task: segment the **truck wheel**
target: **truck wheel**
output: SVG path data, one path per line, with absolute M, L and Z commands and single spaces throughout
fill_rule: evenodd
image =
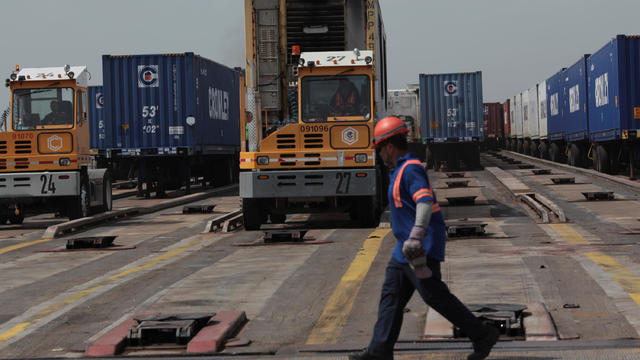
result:
M 90 213 L 90 199 L 88 179 L 84 176 L 81 180 L 80 188 L 80 192 L 78 196 L 75 196 L 72 200 L 70 208 L 69 215 L 70 220 L 78 219 L 79 218 L 88 217 Z
M 103 202 L 103 212 L 107 212 L 112 210 L 112 183 L 111 176 L 107 173 L 105 173 L 103 180 L 103 198 L 102 196 Z
M 569 165 L 576 167 L 580 167 L 580 150 L 577 145 L 573 144 L 571 144 L 569 150 Z
M 596 155 L 595 159 L 597 159 L 597 171 L 605 173 L 610 173 L 609 159 L 608 154 L 605 147 L 601 145 L 596 146 Z
M 557 144 L 553 143 L 550 146 L 550 151 L 549 149 L 550 156 L 550 160 L 554 162 L 560 162 L 560 148 Z
M 250 199 L 244 198 L 242 201 L 243 220 L 244 226 L 246 230 L 258 230 L 262 224 L 266 222 L 267 218 L 267 213 L 263 208 L 259 200 L 254 199 Z
M 541 142 L 540 147 L 540 154 L 539 154 L 541 159 L 548 159 L 548 150 L 547 143 L 545 142 Z
M 272 224 L 281 224 L 285 223 L 286 218 L 286 214 L 273 214 L 273 213 L 269 215 Z
M 371 196 L 366 196 L 368 197 L 363 197 L 356 200 L 357 201 L 356 208 L 357 208 L 356 212 L 357 222 L 360 227 L 370 228 L 371 227 L 377 227 L 379 222 L 379 218 L 376 204 L 375 197 Z
M 21 213 L 17 215 L 16 215 L 13 213 L 8 216 L 8 219 L 11 224 L 22 224 L 24 220 L 24 215 Z M 6 219 L 5 222 L 6 224 Z

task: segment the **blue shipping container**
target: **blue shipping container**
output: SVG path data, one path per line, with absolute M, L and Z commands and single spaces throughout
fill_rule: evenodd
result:
M 90 129 L 90 149 L 103 150 L 105 149 L 105 139 L 106 135 L 105 130 L 105 114 L 104 103 L 103 86 L 90 86 L 88 89 L 88 113 Z
M 626 130 L 637 131 L 640 127 L 640 37 L 619 35 L 593 54 L 587 61 L 589 88 L 589 121 L 590 139 L 595 142 L 599 142 L 620 139 L 622 132 Z
M 103 56 L 103 74 L 106 130 L 104 139 L 105 149 L 121 150 L 121 155 L 148 154 L 170 154 L 181 153 L 224 154 L 239 151 L 240 83 L 239 72 L 192 53 L 183 54 Z
M 589 117 L 587 103 L 587 85 L 586 62 L 588 55 L 584 55 L 578 62 L 566 69 L 563 74 L 564 78 L 563 81 L 564 103 L 563 107 L 564 115 L 562 118 L 561 127 L 567 141 L 578 141 L 588 139 L 589 133 Z
M 420 89 L 421 127 L 423 141 L 440 143 L 445 142 L 472 142 L 483 138 L 484 134 L 482 83 L 482 73 L 480 71 L 471 73 L 427 74 L 420 74 Z
M 564 138 L 563 123 L 563 111 L 564 113 L 563 105 L 565 101 L 563 86 L 564 76 L 564 69 L 551 76 L 546 82 L 547 91 L 546 95 L 547 99 L 548 129 L 548 140 L 553 141 L 561 140 Z

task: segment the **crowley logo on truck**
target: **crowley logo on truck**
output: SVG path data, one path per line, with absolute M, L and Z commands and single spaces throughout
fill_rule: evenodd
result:
M 138 65 L 138 87 L 158 87 L 158 65 Z
M 359 134 L 357 130 L 352 127 L 348 127 L 342 131 L 342 141 L 348 145 L 352 145 L 356 143 L 359 139 Z

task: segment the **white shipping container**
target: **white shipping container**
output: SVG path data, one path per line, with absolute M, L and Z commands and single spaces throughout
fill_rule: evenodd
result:
M 522 139 L 522 123 L 523 119 L 522 114 L 522 93 L 519 93 L 516 97 L 516 136 L 518 139 Z
M 396 90 L 388 90 L 387 115 L 399 117 L 405 124 L 409 130 L 408 136 L 409 142 L 421 142 L 420 119 L 419 108 L 418 89 L 400 89 Z
M 537 85 L 528 90 L 528 98 L 529 102 L 528 109 L 528 117 L 529 121 L 528 126 L 528 134 L 531 139 L 539 139 L 539 129 L 538 106 L 538 102 Z
M 543 81 L 537 85 L 538 93 L 538 109 L 539 129 L 539 133 L 540 139 L 546 139 L 548 135 L 547 120 L 547 102 L 546 81 Z
M 516 98 L 515 96 L 510 99 L 510 118 L 509 116 L 510 122 L 510 129 L 509 136 L 511 137 L 515 137 L 516 135 L 516 124 L 515 126 L 516 118 Z

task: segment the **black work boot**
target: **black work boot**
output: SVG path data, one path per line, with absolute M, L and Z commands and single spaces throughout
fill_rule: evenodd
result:
M 361 352 L 349 355 L 349 360 L 393 360 L 393 355 L 386 355 L 379 353 L 373 352 L 367 349 L 366 349 Z
M 484 359 L 489 355 L 492 348 L 495 344 L 499 337 L 499 330 L 493 327 L 488 327 L 488 331 L 481 337 L 473 341 L 473 346 L 474 352 L 467 357 L 468 360 L 480 360 Z

